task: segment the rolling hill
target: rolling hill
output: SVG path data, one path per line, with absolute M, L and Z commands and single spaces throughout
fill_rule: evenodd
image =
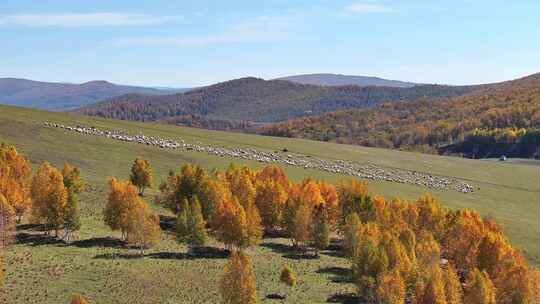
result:
M 308 74 L 296 75 L 278 78 L 280 80 L 284 80 L 296 83 L 303 84 L 325 86 L 344 86 L 348 85 L 367 86 L 374 86 L 393 87 L 408 88 L 419 84 L 408 82 L 384 79 L 377 77 L 359 76 L 335 74 L 323 73 L 319 74 Z
M 464 95 L 472 92 L 481 87 L 473 86 L 456 86 L 422 85 L 406 88 L 372 86 L 368 87 L 350 86 L 328 87 L 298 84 L 282 80 L 266 80 L 248 77 L 225 82 L 179 94 L 156 96 L 147 96 L 136 94 L 125 95 L 79 109 L 78 112 L 88 115 L 110 118 L 144 121 L 151 121 L 188 115 L 199 115 L 211 119 L 245 121 L 260 123 L 281 121 L 298 117 L 317 115 L 332 111 L 355 108 L 368 108 L 385 101 L 400 101 L 413 100 L 428 96 L 434 98 L 450 97 Z
M 261 133 L 267 135 L 308 138 L 318 140 L 378 147 L 449 153 L 474 154 L 474 149 L 484 150 L 476 156 L 487 157 L 497 157 L 503 154 L 514 154 L 519 157 L 531 157 L 540 152 L 540 136 L 532 135 L 525 139 L 528 147 L 519 147 L 515 145 L 520 140 L 511 132 L 518 129 L 528 129 L 530 134 L 536 134 L 535 129 L 540 128 L 540 73 L 523 78 L 489 86 L 466 96 L 439 99 L 425 98 L 412 102 L 404 103 L 385 103 L 370 109 L 354 109 L 329 113 L 314 117 L 302 118 L 263 127 Z M 480 138 L 471 133 L 476 129 L 496 132 L 499 134 L 486 135 Z M 478 142 L 462 146 L 461 143 L 473 140 Z M 496 144 L 506 144 L 507 148 L 496 147 Z M 506 133 L 497 129 L 510 129 Z
M 23 79 L 9 78 L 0 78 L 0 103 L 35 108 L 53 110 L 69 110 L 99 101 L 105 99 L 131 93 L 150 95 L 171 94 L 171 89 L 158 89 L 142 87 L 118 85 L 105 81 L 92 81 L 81 84 L 59 83 L 35 81 Z
M 103 130 L 122 130 L 132 134 L 142 134 L 163 138 L 183 139 L 187 142 L 230 148 L 247 148 L 270 152 L 287 148 L 291 154 L 301 153 L 317 159 L 332 160 L 341 159 L 388 169 L 412 170 L 465 180 L 476 187 L 475 192 L 466 194 L 448 190 L 430 190 L 416 185 L 384 181 L 370 181 L 371 192 L 382 194 L 389 199 L 398 196 L 411 201 L 429 191 L 449 208 L 472 208 L 501 222 L 512 243 L 522 249 L 532 263 L 538 265 L 540 261 L 540 244 L 537 240 L 540 229 L 540 206 L 538 202 L 540 171 L 537 167 L 508 163 L 480 161 L 320 142 L 300 139 L 280 138 L 171 126 L 161 124 L 111 120 L 68 113 L 50 112 L 0 105 L 0 140 L 15 145 L 19 151 L 28 157 L 34 167 L 46 160 L 59 167 L 66 161 L 80 168 L 86 184 L 85 190 L 80 196 L 82 229 L 77 240 L 69 244 L 61 242 L 39 242 L 39 237 L 31 238 L 27 234 L 32 225 L 20 225 L 21 234 L 16 245 L 3 253 L 7 264 L 5 303 L 67 303 L 66 293 L 77 292 L 105 304 L 186 302 L 195 303 L 219 302 L 218 283 L 226 259 L 218 257 L 190 258 L 182 254 L 188 249 L 183 245 L 178 245 L 169 231 L 165 232 L 159 245 L 146 251 L 145 257 L 135 258 L 116 239 L 120 233 L 113 233 L 104 225 L 102 213 L 107 197 L 106 178 L 110 176 L 128 179 L 131 164 L 137 156 L 150 160 L 157 185 L 168 174 L 169 169 L 177 170 L 185 163 L 196 163 L 208 168 L 225 168 L 232 162 L 259 169 L 263 164 L 259 162 L 203 153 L 192 150 L 168 150 L 142 144 L 124 142 L 101 137 L 83 135 L 63 129 L 43 126 L 45 121 L 69 125 L 91 126 Z M 274 294 L 284 288 L 279 282 L 279 269 L 284 265 L 293 265 L 300 278 L 297 287 L 287 291 L 287 303 L 324 303 L 333 297 L 356 292 L 356 286 L 343 278 L 339 271 L 348 269 L 350 262 L 333 252 L 323 252 L 318 259 L 296 259 L 284 253 L 290 241 L 282 238 L 268 238 L 264 243 L 250 251 L 257 277 L 259 295 Z M 345 176 L 296 166 L 284 166 L 285 171 L 293 180 L 312 177 L 334 182 Z M 168 210 L 152 203 L 157 189 L 148 190 L 145 198 L 155 212 L 166 218 L 171 216 Z

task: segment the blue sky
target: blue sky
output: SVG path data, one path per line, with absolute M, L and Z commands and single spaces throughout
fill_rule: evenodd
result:
M 182 1 L 38 0 L 1 0 L 0 8 L 0 77 L 19 77 L 46 81 L 77 82 L 99 79 L 125 84 L 180 87 L 203 85 L 246 76 L 255 76 L 267 79 L 294 74 L 322 72 L 374 76 L 426 83 L 468 84 L 500 81 L 540 72 L 540 1 L 464 0 L 443 1 L 411 0 L 325 0 L 297 1 L 293 0 L 241 1 Z

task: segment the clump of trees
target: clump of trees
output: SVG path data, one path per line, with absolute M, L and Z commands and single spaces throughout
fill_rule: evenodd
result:
M 141 199 L 135 186 L 128 181 L 121 181 L 112 177 L 109 181 L 109 193 L 107 202 L 104 211 L 104 221 L 113 231 L 120 230 L 122 235 L 122 239 L 140 248 L 142 254 L 144 249 L 154 245 L 161 239 L 161 232 L 159 224 L 159 217 L 152 213 L 147 203 Z
M 66 163 L 61 171 L 44 161 L 34 175 L 31 182 L 32 214 L 34 221 L 44 223 L 50 230 L 55 230 L 55 236 L 58 237 L 60 229 L 64 229 L 64 237 L 69 239 L 74 232 L 79 230 L 81 226 L 80 221 L 78 195 L 82 190 L 83 183 L 78 169 Z
M 312 179 L 292 183 L 279 167 L 268 166 L 258 171 L 232 165 L 225 170 L 210 173 L 198 166 L 186 165 L 177 173 L 171 172 L 161 186 L 157 202 L 176 214 L 176 237 L 178 242 L 188 244 L 190 252 L 205 245 L 210 235 L 222 242 L 231 253 L 221 283 L 221 292 L 224 303 L 255 303 L 257 299 L 252 262 L 244 249 L 257 245 L 265 233 L 279 233 L 289 237 L 294 248 L 324 250 L 329 246 L 331 236 L 341 243 L 343 252 L 350 262 L 352 278 L 362 301 L 369 303 L 445 303 L 490 304 L 536 303 L 540 297 L 540 271 L 530 267 L 522 253 L 510 244 L 499 225 L 469 209 L 451 210 L 442 207 L 434 197 L 425 195 L 412 202 L 396 199 L 389 201 L 382 197 L 370 195 L 367 184 L 354 180 L 346 180 L 334 185 Z M 62 229 L 67 237 L 80 228 L 78 195 L 84 187 L 79 170 L 66 163 L 61 171 L 47 163 L 41 164 L 33 176 L 26 161 L 14 148 L 2 145 L 0 151 L 0 244 L 6 246 L 13 242 L 14 224 L 27 211 L 31 211 L 33 221 L 43 223 L 58 236 Z M 141 253 L 161 240 L 159 217 L 152 212 L 132 181 L 108 180 L 109 192 L 104 212 L 104 222 L 114 231 L 120 231 L 124 240 L 140 249 Z M 296 280 L 294 272 L 285 267 L 279 280 L 292 286 Z
M 66 210 L 68 194 L 63 182 L 63 177 L 60 171 L 49 164 L 50 163 L 44 162 L 38 169 L 32 180 L 31 192 L 32 194 L 32 214 L 35 221 L 43 222 L 51 229 L 55 231 L 55 236 L 58 236 L 59 231 L 64 223 L 64 211 Z
M 504 236 L 501 228 L 490 220 L 485 220 L 474 211 L 466 210 L 451 211 L 442 207 L 436 200 L 429 196 L 425 196 L 412 203 L 396 200 L 389 202 L 380 197 L 369 197 L 365 200 L 369 208 L 359 208 L 358 215 L 349 215 L 342 231 L 344 239 L 344 248 L 352 264 L 353 280 L 358 287 L 360 297 L 368 302 L 377 301 L 381 303 L 403 303 L 404 298 L 420 303 L 528 303 L 536 299 L 539 291 L 534 287 L 537 279 L 537 270 L 530 268 L 521 253 L 510 245 Z
M 338 221 L 339 211 L 337 191 L 335 187 L 325 182 L 307 179 L 297 184 L 290 182 L 281 168 L 274 166 L 268 166 L 259 171 L 254 171 L 246 167 L 231 166 L 224 171 L 217 171 L 210 174 L 198 166 L 186 165 L 177 173 L 171 172 L 160 186 L 161 193 L 155 201 L 178 215 L 179 240 L 183 240 L 186 233 L 182 228 L 191 216 L 189 210 L 194 200 L 199 202 L 202 212 L 202 219 L 211 229 L 211 233 L 229 249 L 240 249 L 253 246 L 259 243 L 264 233 L 286 233 L 297 247 L 312 246 L 322 251 L 329 245 L 331 229 Z
M 29 213 L 31 222 L 44 224 L 47 234 L 51 230 L 55 230 L 55 237 L 60 237 L 60 231 L 64 230 L 63 238 L 69 240 L 72 234 L 81 228 L 77 195 L 83 190 L 83 183 L 78 169 L 66 163 L 61 171 L 46 162 L 42 163 L 34 174 L 27 159 L 23 156 L 12 146 L 2 143 L 0 147 L 0 249 L 7 247 L 15 242 L 16 224 L 21 222 L 24 216 Z M 3 259 L 0 255 L 0 286 L 3 282 L 4 276 L 4 268 Z
M 397 198 L 391 201 L 369 194 L 367 184 L 353 180 L 340 181 L 336 186 L 310 178 L 296 183 L 290 182 L 279 167 L 269 166 L 259 171 L 232 165 L 225 171 L 216 171 L 210 174 L 200 167 L 187 165 L 178 173 L 172 173 L 161 187 L 162 192 L 158 201 L 179 215 L 179 223 L 206 223 L 211 234 L 235 254 L 258 243 L 263 233 L 279 232 L 288 236 L 295 248 L 322 250 L 328 247 L 331 236 L 341 240 L 344 253 L 350 261 L 353 282 L 357 285 L 360 298 L 367 302 L 388 303 L 402 303 L 406 301 L 416 303 L 489 303 L 493 297 L 497 303 L 528 303 L 540 295 L 537 271 L 529 267 L 521 253 L 510 245 L 499 226 L 491 220 L 483 218 L 477 213 L 468 209 L 453 211 L 442 207 L 438 201 L 429 195 L 421 197 L 413 203 Z M 201 206 L 212 206 L 207 214 L 191 216 L 193 201 L 198 201 Z M 192 234 L 186 225 L 179 225 L 182 237 Z M 178 198 L 185 199 L 183 204 L 178 204 Z
M 30 191 L 31 177 L 31 168 L 26 158 L 19 154 L 15 147 L 1 143 L 0 146 L 0 252 L 1 254 L 5 247 L 12 245 L 15 241 L 15 233 L 16 223 L 20 222 L 25 213 L 29 210 L 32 204 Z M 5 277 L 5 262 L 3 256 L 0 254 L 0 289 L 3 288 Z

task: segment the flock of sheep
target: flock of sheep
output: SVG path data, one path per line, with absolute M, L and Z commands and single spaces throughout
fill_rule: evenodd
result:
M 86 135 L 100 136 L 126 142 L 136 143 L 159 147 L 165 149 L 178 149 L 188 151 L 194 151 L 222 157 L 228 157 L 256 161 L 264 163 L 277 163 L 340 174 L 372 180 L 411 184 L 432 189 L 450 189 L 464 193 L 470 193 L 474 191 L 474 187 L 464 182 L 454 178 L 439 176 L 421 172 L 392 168 L 384 168 L 370 164 L 360 165 L 344 160 L 326 160 L 319 158 L 285 151 L 273 152 L 260 151 L 249 148 L 227 148 L 208 145 L 186 143 L 184 140 L 178 140 L 142 135 L 130 135 L 125 132 L 117 130 L 109 131 L 104 131 L 93 127 L 71 126 L 50 122 L 44 122 L 45 126 L 64 129 Z

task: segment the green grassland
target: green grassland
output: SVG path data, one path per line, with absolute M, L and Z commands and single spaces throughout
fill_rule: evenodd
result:
M 188 142 L 230 147 L 251 147 L 261 150 L 276 151 L 285 148 L 291 151 L 328 159 L 340 159 L 457 177 L 479 188 L 474 193 L 464 194 L 451 190 L 434 191 L 412 185 L 387 182 L 370 182 L 372 192 L 381 194 L 390 199 L 397 196 L 412 200 L 429 191 L 446 206 L 452 208 L 472 208 L 495 218 L 503 224 L 512 243 L 523 249 L 530 262 L 540 264 L 540 171 L 538 167 L 516 163 L 479 161 L 294 139 L 277 138 L 185 128 L 171 126 L 99 119 L 64 113 L 54 113 L 4 106 L 0 106 L 0 140 L 13 144 L 36 166 L 46 160 L 59 167 L 65 160 L 80 168 L 87 183 L 86 191 L 81 195 L 82 228 L 79 240 L 69 244 L 51 242 L 27 225 L 20 226 L 20 242 L 5 252 L 7 263 L 7 280 L 0 303 L 68 303 L 72 293 L 82 293 L 94 303 L 214 303 L 219 301 L 218 282 L 226 259 L 221 255 L 193 258 L 185 255 L 186 248 L 176 244 L 169 232 L 165 231 L 162 242 L 141 258 L 131 256 L 131 250 L 120 246 L 114 237 L 118 237 L 103 224 L 101 211 L 107 195 L 106 180 L 108 176 L 128 177 L 129 169 L 134 158 L 143 157 L 151 162 L 158 183 L 170 169 L 178 170 L 185 163 L 197 163 L 209 169 L 226 168 L 232 161 L 259 169 L 261 163 L 208 155 L 204 153 L 166 150 L 144 145 L 120 142 L 105 138 L 86 136 L 63 130 L 43 127 L 42 121 L 50 121 L 73 125 L 93 126 L 103 129 L 122 129 L 134 134 L 141 132 L 147 135 L 184 139 Z M 325 303 L 331 298 L 338 303 L 346 301 L 346 295 L 355 291 L 354 286 L 346 281 L 347 261 L 336 252 L 330 250 L 322 253 L 318 259 L 299 259 L 288 251 L 288 241 L 284 239 L 265 239 L 262 245 L 249 251 L 254 261 L 259 297 L 263 303 L 280 302 L 264 298 L 267 294 L 278 293 L 287 295 L 286 303 Z M 295 181 L 310 176 L 334 182 L 343 176 L 285 165 L 285 172 Z M 299 284 L 292 289 L 279 284 L 279 271 L 288 264 L 298 273 Z M 156 190 L 149 190 L 145 198 L 160 215 L 171 216 L 168 212 L 152 203 Z

